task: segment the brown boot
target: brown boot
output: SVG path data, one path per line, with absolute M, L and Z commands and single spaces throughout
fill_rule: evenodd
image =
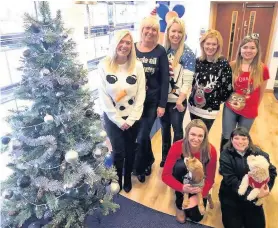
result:
M 186 216 L 184 211 L 182 210 L 180 210 L 176 208 L 176 220 L 180 223 L 182 224 L 186 222 Z

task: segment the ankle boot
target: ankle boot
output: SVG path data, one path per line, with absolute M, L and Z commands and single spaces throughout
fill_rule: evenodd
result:
M 117 168 L 118 183 L 120 187 L 120 192 L 122 189 L 122 169 L 118 170 Z
M 132 188 L 131 175 L 131 173 L 127 173 L 129 174 L 125 174 L 124 177 L 124 184 L 123 188 L 126 193 L 130 192 Z

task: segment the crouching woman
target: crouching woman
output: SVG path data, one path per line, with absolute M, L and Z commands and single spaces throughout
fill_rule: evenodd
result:
M 246 128 L 242 127 L 237 127 L 231 134 L 229 141 L 225 146 L 223 151 L 220 156 L 220 173 L 223 177 L 219 192 L 219 197 L 221 205 L 222 215 L 222 221 L 225 228 L 234 228 L 238 227 L 251 228 L 265 228 L 265 218 L 263 206 L 257 206 L 255 201 L 268 195 L 274 184 L 275 179 L 277 175 L 276 169 L 270 162 L 269 155 L 253 145 L 252 140 Z M 265 157 L 270 164 L 269 167 L 269 181 L 266 187 L 262 187 L 258 196 L 253 202 L 246 199 L 252 189 L 249 187 L 244 195 L 240 196 L 238 192 L 242 179 L 249 171 L 249 168 L 247 162 L 247 157 L 251 155 L 261 155 Z
M 179 223 L 185 223 L 187 217 L 193 221 L 198 222 L 203 219 L 203 217 L 198 208 L 198 201 L 197 194 L 202 192 L 204 204 L 206 206 L 208 194 L 214 183 L 215 174 L 217 159 L 217 154 L 214 146 L 209 143 L 208 138 L 208 131 L 206 126 L 202 120 L 198 119 L 194 119 L 189 123 L 185 129 L 185 135 L 184 139 L 178 141 L 173 144 L 170 149 L 166 160 L 162 175 L 162 181 L 175 190 L 176 200 L 176 218 Z M 185 178 L 190 179 L 189 173 L 184 162 L 184 158 L 188 158 L 190 157 L 194 157 L 200 160 L 204 167 L 205 179 L 205 183 L 203 188 L 199 187 L 194 187 L 189 184 L 183 184 Z M 184 211 L 182 208 L 184 193 L 189 194 L 189 205 Z

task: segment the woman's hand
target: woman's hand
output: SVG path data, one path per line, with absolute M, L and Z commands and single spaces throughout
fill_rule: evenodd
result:
M 199 187 L 193 187 L 189 184 L 184 184 L 183 187 L 183 192 L 185 193 L 196 194 L 201 192 L 203 190 Z
M 124 130 L 122 131 L 129 129 L 131 127 L 126 123 L 125 123 L 121 126 L 121 130 Z
M 177 109 L 179 112 L 183 112 L 185 110 L 185 106 L 181 103 L 176 102 L 176 106 L 175 105 L 174 109 L 177 108 Z
M 269 195 L 270 192 L 269 189 L 268 185 L 264 185 L 266 186 L 261 187 L 259 195 L 258 194 L 257 198 L 262 198 L 268 195 Z
M 158 107 L 157 110 L 157 115 L 158 117 L 162 117 L 163 116 L 165 112 L 165 108 Z

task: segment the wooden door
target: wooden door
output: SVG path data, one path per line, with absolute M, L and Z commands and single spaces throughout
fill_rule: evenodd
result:
M 262 50 L 262 61 L 264 61 L 270 39 L 270 33 L 274 9 L 274 3 L 248 3 L 243 2 L 239 3 L 218 3 L 217 8 L 215 29 L 219 31 L 223 37 L 223 49 L 222 53 L 229 61 L 234 60 L 237 52 L 238 47 L 240 42 L 243 37 L 252 33 L 256 33 L 259 34 L 260 43 Z

